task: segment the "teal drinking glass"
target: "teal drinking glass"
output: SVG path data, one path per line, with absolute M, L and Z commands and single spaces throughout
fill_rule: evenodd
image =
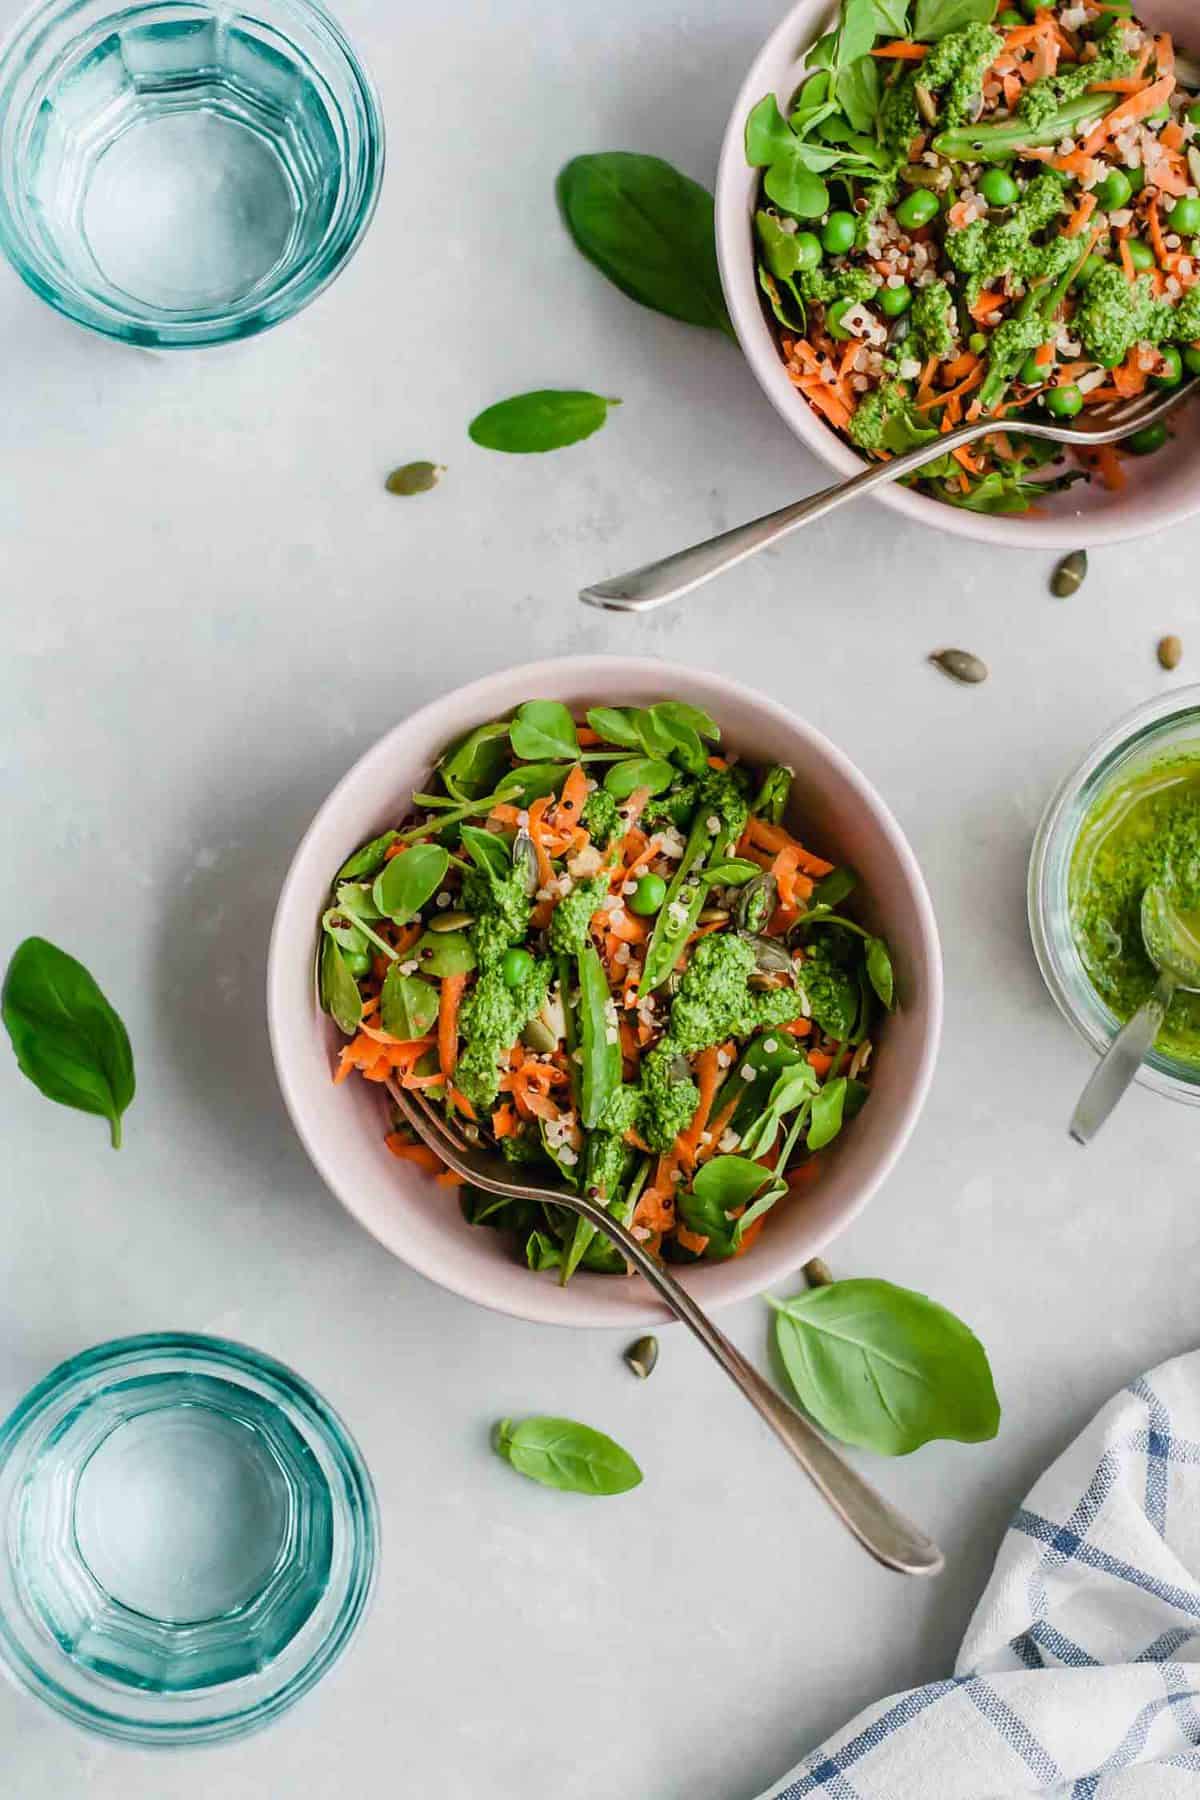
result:
M 54 1369 L 0 1426 L 0 1657 L 19 1683 L 73 1721 L 109 1737 L 144 1744 L 180 1745 L 232 1738 L 277 1716 L 317 1682 L 348 1643 L 364 1611 L 372 1588 L 378 1533 L 374 1491 L 359 1451 L 336 1414 L 306 1382 L 281 1364 L 241 1345 L 214 1338 L 172 1334 L 135 1337 L 102 1345 Z
M 125 342 L 158 348 L 210 345 L 247 337 L 294 314 L 333 280 L 361 240 L 374 210 L 383 170 L 384 136 L 379 106 L 368 79 L 336 22 L 311 0 L 168 0 L 120 7 L 115 0 L 44 0 L 22 19 L 0 53 L 0 248 L 33 291 L 76 321 Z

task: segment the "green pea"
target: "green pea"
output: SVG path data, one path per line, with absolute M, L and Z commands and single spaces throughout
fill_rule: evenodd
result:
M 1044 0 L 1020 0 L 1020 8 L 1025 17 L 1030 20 L 1034 19 Z
M 830 254 L 844 254 L 853 248 L 857 234 L 857 222 L 853 214 L 843 211 L 834 211 L 829 216 L 822 230 L 821 241 L 824 250 Z
M 1177 200 L 1169 215 L 1169 225 L 1172 230 L 1182 235 L 1190 235 L 1200 232 L 1200 198 L 1184 197 Z
M 667 884 L 661 875 L 651 872 L 641 876 L 637 882 L 634 894 L 630 897 L 628 903 L 631 910 L 640 916 L 649 917 L 659 912 L 666 898 Z
M 1200 374 L 1200 347 L 1189 345 L 1182 352 L 1183 363 L 1188 372 L 1193 375 Z
M 992 207 L 1008 207 L 1016 204 L 1020 196 L 1020 191 L 1016 182 L 1008 172 L 999 168 L 992 168 L 985 173 L 979 183 L 979 191 Z
M 822 245 L 818 236 L 811 232 L 798 232 L 792 240 L 797 259 L 797 267 L 802 270 L 811 270 L 819 265 L 823 257 Z
M 1153 251 L 1149 245 L 1139 239 L 1128 239 L 1128 248 L 1130 259 L 1135 270 L 1143 272 L 1153 268 L 1156 260 Z
M 1076 416 L 1083 408 L 1083 396 L 1077 385 L 1071 383 L 1051 388 L 1045 396 L 1046 407 L 1055 417 L 1068 418 Z
M 1163 422 L 1146 427 L 1123 440 L 1124 447 L 1138 456 L 1153 454 L 1162 448 L 1167 441 L 1167 427 Z
M 1139 165 L 1124 171 L 1131 186 L 1132 193 L 1137 194 L 1145 187 L 1146 177 L 1144 168 Z
M 370 973 L 372 965 L 372 958 L 369 952 L 363 951 L 343 951 L 343 960 L 351 975 L 358 979 Z
M 1179 350 L 1169 343 L 1159 346 L 1163 364 L 1162 369 L 1151 377 L 1151 385 L 1158 388 L 1169 389 L 1179 385 L 1183 375 L 1183 359 Z
M 1011 8 L 1001 11 L 994 23 L 999 27 L 1006 30 L 1020 27 L 1024 22 L 1024 16 L 1018 11 Z
M 1133 194 L 1133 187 L 1128 175 L 1122 170 L 1113 168 L 1094 190 L 1098 204 L 1105 210 L 1114 210 L 1125 207 Z
M 940 209 L 940 203 L 937 195 L 927 188 L 917 188 L 907 195 L 895 210 L 895 219 L 905 229 L 918 229 L 930 223 L 937 215 Z
M 886 317 L 897 318 L 908 310 L 912 302 L 912 291 L 906 283 L 896 287 L 883 286 L 878 295 L 878 302 L 880 309 Z
M 1200 104 L 1195 104 L 1188 109 L 1186 116 L 1188 121 L 1194 125 L 1200 127 Z
M 848 340 L 854 335 L 842 322 L 845 313 L 858 303 L 850 300 L 840 300 L 827 307 L 825 313 L 825 324 L 830 336 L 843 341 Z
M 1109 369 L 1119 367 L 1125 360 L 1128 353 L 1128 345 L 1117 351 L 1105 354 L 1098 354 L 1096 359 L 1102 368 Z
M 981 355 L 988 349 L 989 341 L 987 334 L 978 331 L 971 334 L 968 340 L 968 347 L 975 355 Z
M 1030 354 L 1025 360 L 1020 370 L 1019 379 L 1023 384 L 1031 386 L 1041 386 L 1046 382 L 1052 372 L 1053 364 L 1044 364 L 1038 361 L 1036 355 Z
M 501 974 L 505 985 L 510 988 L 515 988 L 521 985 L 533 970 L 534 960 L 530 952 L 522 947 L 518 946 L 507 949 L 501 961 Z

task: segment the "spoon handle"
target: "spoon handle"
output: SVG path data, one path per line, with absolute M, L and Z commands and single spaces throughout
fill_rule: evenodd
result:
M 1070 1135 L 1076 1142 L 1087 1145 L 1101 1127 L 1133 1081 L 1156 1037 L 1172 999 L 1175 985 L 1165 973 L 1159 979 L 1152 993 L 1114 1038 L 1081 1094 L 1070 1123 Z

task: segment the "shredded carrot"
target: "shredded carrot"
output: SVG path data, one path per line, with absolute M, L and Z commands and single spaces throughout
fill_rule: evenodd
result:
M 677 1140 L 675 1148 L 682 1162 L 689 1168 L 694 1165 L 702 1136 L 707 1126 L 722 1074 L 717 1047 L 702 1051 L 695 1062 L 699 1099 L 696 1111 L 688 1128 Z
M 928 53 L 929 45 L 907 40 L 896 40 L 875 48 L 870 53 L 877 58 L 916 61 L 923 60 Z
M 1162 76 L 1140 92 L 1129 97 L 1114 108 L 1102 119 L 1085 140 L 1082 149 L 1090 157 L 1128 126 L 1145 118 L 1170 98 L 1175 85 L 1175 76 L 1171 74 Z
M 1177 120 L 1173 120 L 1162 128 L 1159 134 L 1159 143 L 1167 149 L 1173 151 L 1181 150 L 1185 142 L 1183 131 Z
M 1174 81 L 1176 70 L 1175 51 L 1171 35 L 1164 32 L 1154 38 L 1154 46 L 1156 69 L 1160 78 L 1169 78 Z
M 1152 248 L 1160 267 L 1167 267 L 1171 254 L 1167 251 L 1162 232 L 1157 199 L 1155 198 L 1150 204 L 1147 210 L 1148 229 Z
M 986 370 L 986 366 L 981 359 L 977 359 L 977 366 L 966 378 L 954 387 L 918 404 L 917 410 L 923 413 L 932 411 L 972 391 L 983 382 Z
M 752 817 L 746 827 L 742 841 L 776 852 L 793 846 L 798 852 L 798 867 L 809 875 L 822 876 L 831 872 L 833 865 L 808 851 L 784 829 L 758 817 Z
M 1065 230 L 1065 235 L 1072 238 L 1081 235 L 1098 204 L 1097 198 L 1094 192 L 1086 192 L 1069 218 Z
M 601 741 L 597 732 L 587 725 L 577 725 L 576 735 L 578 744 L 582 748 L 592 747 Z
M 491 1125 L 494 1136 L 499 1140 L 516 1134 L 518 1129 L 516 1114 L 512 1105 L 505 1103 L 491 1114 Z
M 457 1062 L 458 1034 L 458 1013 L 467 978 L 465 974 L 444 976 L 440 990 L 437 1037 L 439 1065 L 444 1076 L 451 1077 Z
M 396 1133 L 391 1133 L 385 1137 L 384 1142 L 391 1154 L 399 1159 L 413 1162 L 419 1167 L 430 1173 L 444 1173 L 444 1165 L 434 1152 L 421 1142 L 411 1142 Z
M 833 1057 L 828 1053 L 815 1050 L 810 1050 L 806 1059 L 810 1065 L 819 1076 L 823 1076 L 829 1072 L 833 1062 Z
M 577 824 L 588 796 L 587 778 L 583 765 L 578 762 L 572 769 L 563 787 L 556 809 L 556 819 L 564 816 L 569 823 Z

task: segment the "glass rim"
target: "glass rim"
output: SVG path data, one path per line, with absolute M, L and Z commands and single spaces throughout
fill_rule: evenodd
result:
M 104 1737 L 152 1748 L 178 1748 L 226 1741 L 258 1729 L 288 1709 L 322 1678 L 350 1642 L 368 1607 L 376 1581 L 379 1538 L 378 1507 L 372 1480 L 357 1444 L 338 1414 L 302 1376 L 270 1355 L 232 1340 L 189 1332 L 150 1332 L 107 1341 L 63 1360 L 35 1384 L 0 1423 L 0 1596 L 0 1662 L 16 1684 L 72 1723 Z M 31 1656 L 7 1614 L 15 1592 L 8 1515 L 13 1501 L 11 1460 L 28 1434 L 36 1434 L 40 1422 L 80 1402 L 109 1376 L 122 1376 L 135 1369 L 168 1374 L 173 1364 L 195 1375 L 197 1361 L 223 1375 L 259 1384 L 270 1396 L 288 1402 L 317 1445 L 327 1454 L 340 1486 L 337 1511 L 348 1540 L 339 1590 L 333 1593 L 330 1614 L 301 1663 L 274 1689 L 258 1696 L 252 1691 L 256 1676 L 243 1676 L 223 1686 L 163 1694 L 101 1679 L 74 1662 L 65 1647 L 45 1636 L 45 1657 Z M 62 1685 L 62 1662 L 95 1690 L 93 1695 Z M 259 1672 L 266 1674 L 287 1652 L 286 1647 Z M 160 1717 L 148 1716 L 155 1703 L 161 1703 Z M 196 1711 L 180 1710 L 194 1700 Z M 307 1619 L 293 1642 L 304 1635 Z
M 168 351 L 216 347 L 250 338 L 299 313 L 329 287 L 357 252 L 374 217 L 381 193 L 386 161 L 386 132 L 382 107 L 374 83 L 337 19 L 317 0 L 267 0 L 265 4 L 310 20 L 345 64 L 362 113 L 362 151 L 355 177 L 356 195 L 347 206 L 346 215 L 310 264 L 300 269 L 243 314 L 184 317 L 175 325 L 169 318 L 140 320 L 109 309 L 72 284 L 65 287 L 27 251 L 24 232 L 17 229 L 0 180 L 0 251 L 26 286 L 60 315 L 111 340 L 142 348 Z M 25 71 L 31 55 L 56 23 L 97 4 L 97 0 L 35 0 L 0 39 L 0 121 L 5 114 L 11 84 Z M 210 0 L 110 0 L 110 19 L 128 18 L 159 3 L 206 6 Z M 262 17 L 255 0 L 244 0 L 247 18 Z
M 1066 966 L 1049 924 L 1050 906 L 1049 885 L 1056 855 L 1062 852 L 1064 834 L 1069 834 L 1065 852 L 1068 858 L 1077 838 L 1081 817 L 1071 818 L 1072 808 L 1086 789 L 1132 752 L 1156 728 L 1195 715 L 1200 742 L 1200 684 L 1189 684 L 1136 705 L 1095 738 L 1054 790 L 1040 818 L 1030 855 L 1027 882 L 1027 912 L 1031 940 L 1043 982 L 1062 1015 L 1097 1056 L 1104 1053 L 1121 1022 L 1093 988 L 1072 941 L 1073 965 Z M 1200 1105 L 1200 1068 L 1188 1075 L 1187 1065 L 1175 1057 L 1152 1051 L 1135 1076 L 1137 1084 L 1183 1104 Z M 1088 1011 L 1079 1004 L 1076 988 L 1082 989 L 1093 1003 Z M 1068 976 L 1078 977 L 1074 988 Z

